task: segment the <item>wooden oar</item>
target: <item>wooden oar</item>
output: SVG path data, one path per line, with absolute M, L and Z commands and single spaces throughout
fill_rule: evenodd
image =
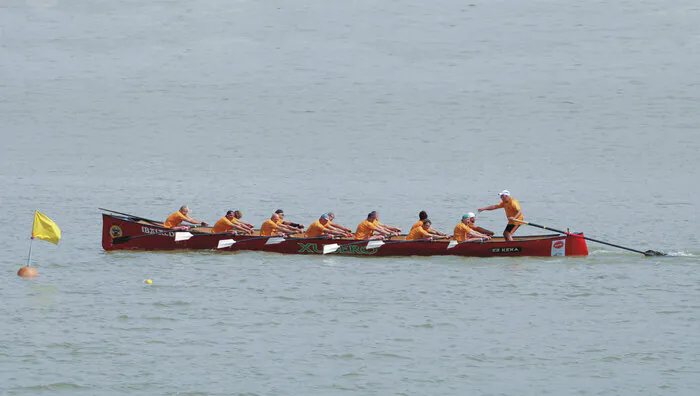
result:
M 463 241 L 459 242 L 456 240 L 451 240 L 448 244 L 447 249 L 451 249 L 459 245 L 467 243 L 482 243 L 486 241 L 486 239 L 484 238 L 473 238 Z
M 161 221 L 158 221 L 144 218 L 124 213 L 111 210 L 102 208 L 97 208 L 100 210 L 117 214 L 125 216 L 133 219 L 136 220 L 144 221 L 157 224 L 161 224 L 161 225 L 165 222 Z
M 355 242 L 347 243 L 342 245 L 336 244 L 328 244 L 323 246 L 323 255 L 335 252 L 341 248 L 342 247 L 361 244 L 368 242 L 368 240 L 360 240 Z
M 362 240 L 341 245 L 333 244 L 325 245 L 324 248 L 323 254 L 333 253 L 342 247 L 360 244 L 367 243 L 366 249 L 377 249 L 385 245 L 395 244 L 400 243 L 409 243 L 413 242 L 430 241 L 434 239 L 429 238 L 424 239 L 410 240 L 400 240 L 392 241 L 390 240 L 386 242 L 380 239 L 370 240 Z
M 555 229 L 550 227 L 537 224 L 525 221 L 519 220 L 513 220 L 515 221 L 524 224 L 543 229 L 548 230 L 554 231 L 565 235 L 574 237 L 578 237 L 598 243 L 622 249 L 637 253 L 642 254 L 646 256 L 665 256 L 668 254 L 661 252 L 652 250 L 642 251 L 626 247 L 595 239 Z

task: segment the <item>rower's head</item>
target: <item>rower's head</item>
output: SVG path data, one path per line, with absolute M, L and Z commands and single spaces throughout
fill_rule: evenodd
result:
M 279 209 L 275 211 L 275 214 L 277 214 L 279 219 L 284 219 L 284 213 L 282 209 Z
M 228 210 L 225 217 L 230 220 L 234 218 L 235 214 L 236 213 L 232 210 Z
M 330 221 L 333 221 L 335 217 L 334 213 L 332 212 L 328 212 L 326 213 L 328 216 Z
M 326 225 L 330 219 L 329 215 L 326 213 L 321 216 L 320 216 L 319 220 L 322 225 Z
M 462 217 L 462 218 L 461 222 L 467 225 L 468 225 L 475 219 L 475 215 L 473 213 L 469 212 L 468 214 L 464 214 Z
M 424 221 L 427 219 L 428 219 L 428 215 L 426 211 L 420 211 L 419 214 L 419 220 Z
M 179 210 L 182 214 L 186 215 L 191 212 L 187 205 L 182 205 Z
M 507 190 L 503 190 L 503 191 L 499 193 L 499 195 L 502 201 L 507 203 L 508 202 L 510 201 L 511 197 L 510 192 Z
M 426 218 L 423 222 L 422 228 L 427 231 L 428 230 L 430 229 L 432 223 L 431 220 L 430 220 Z
M 375 211 L 373 211 L 369 213 L 367 217 L 367 220 L 372 221 L 378 219 L 378 213 Z
M 277 222 L 279 219 L 280 218 L 278 214 L 277 213 L 273 213 L 270 219 L 275 222 Z
M 239 210 L 235 210 L 233 213 L 234 217 L 238 219 L 241 219 L 242 217 L 242 212 Z
M 468 212 L 466 216 L 468 217 L 469 223 L 473 224 L 475 221 L 476 217 L 474 213 L 472 212 Z

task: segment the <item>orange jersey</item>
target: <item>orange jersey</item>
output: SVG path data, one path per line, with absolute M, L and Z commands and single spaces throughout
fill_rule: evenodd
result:
M 260 236 L 272 236 L 277 232 L 278 224 L 270 219 L 267 219 L 262 225 L 260 229 Z
M 519 203 L 516 199 L 512 198 L 507 204 L 502 201 L 495 205 L 499 208 L 504 208 L 506 213 L 506 217 L 514 217 L 517 213 L 521 211 Z M 509 221 L 509 225 L 510 224 L 518 225 L 521 224 L 513 221 Z M 522 220 L 525 218 L 521 215 L 516 219 Z
M 411 230 L 412 230 L 418 227 L 422 227 L 423 226 L 423 222 L 424 221 L 420 220 L 419 221 L 415 223 L 411 226 Z
M 366 220 L 358 225 L 355 235 L 355 239 L 368 239 L 373 236 L 375 230 L 377 230 L 377 225 L 373 222 Z
M 469 237 L 469 233 L 473 232 L 472 231 L 470 227 L 465 224 L 461 222 L 454 228 L 454 230 L 453 235 L 454 239 L 460 242 L 467 240 Z
M 163 225 L 167 228 L 172 228 L 180 226 L 180 225 L 184 220 L 188 219 L 188 217 L 180 212 L 181 211 L 177 211 L 169 216 Z
M 412 240 L 423 239 L 431 237 L 430 233 L 421 226 L 422 227 L 417 227 L 412 229 L 406 238 L 406 240 Z
M 326 226 L 322 225 L 320 221 L 321 220 L 316 220 L 309 226 L 306 232 L 306 237 L 318 237 L 324 235 L 324 231 L 326 231 Z
M 278 225 L 284 224 L 282 223 L 284 222 L 282 218 L 278 218 L 277 222 L 275 223 Z
M 212 233 L 220 233 L 229 232 L 233 230 L 233 222 L 228 219 L 229 218 L 223 217 L 222 218 L 218 220 L 212 229 Z

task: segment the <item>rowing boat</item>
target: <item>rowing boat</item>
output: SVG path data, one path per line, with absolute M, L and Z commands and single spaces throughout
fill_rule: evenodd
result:
M 393 237 L 389 240 L 381 241 L 360 241 L 353 239 L 344 239 L 321 237 L 307 238 L 300 234 L 285 238 L 273 237 L 261 237 L 257 231 L 252 235 L 235 235 L 231 233 L 212 233 L 210 227 L 198 227 L 185 232 L 179 232 L 164 227 L 162 222 L 155 221 L 124 214 L 103 213 L 102 248 L 107 251 L 122 250 L 163 251 L 176 250 L 262 251 L 289 254 L 323 254 L 332 251 L 332 254 L 363 256 L 430 256 L 449 255 L 479 257 L 510 256 L 588 256 L 587 245 L 582 233 L 557 234 L 515 237 L 515 240 L 510 242 L 501 237 L 485 241 L 475 240 L 458 243 L 454 241 L 438 240 L 431 241 L 425 240 L 409 241 L 403 236 Z

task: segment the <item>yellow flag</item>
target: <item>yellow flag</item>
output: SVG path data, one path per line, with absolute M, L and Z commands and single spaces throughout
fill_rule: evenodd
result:
M 53 222 L 50 218 L 44 215 L 37 211 L 35 211 L 34 224 L 33 222 L 32 238 L 41 239 L 53 243 L 57 245 L 61 237 L 61 232 L 57 224 Z

